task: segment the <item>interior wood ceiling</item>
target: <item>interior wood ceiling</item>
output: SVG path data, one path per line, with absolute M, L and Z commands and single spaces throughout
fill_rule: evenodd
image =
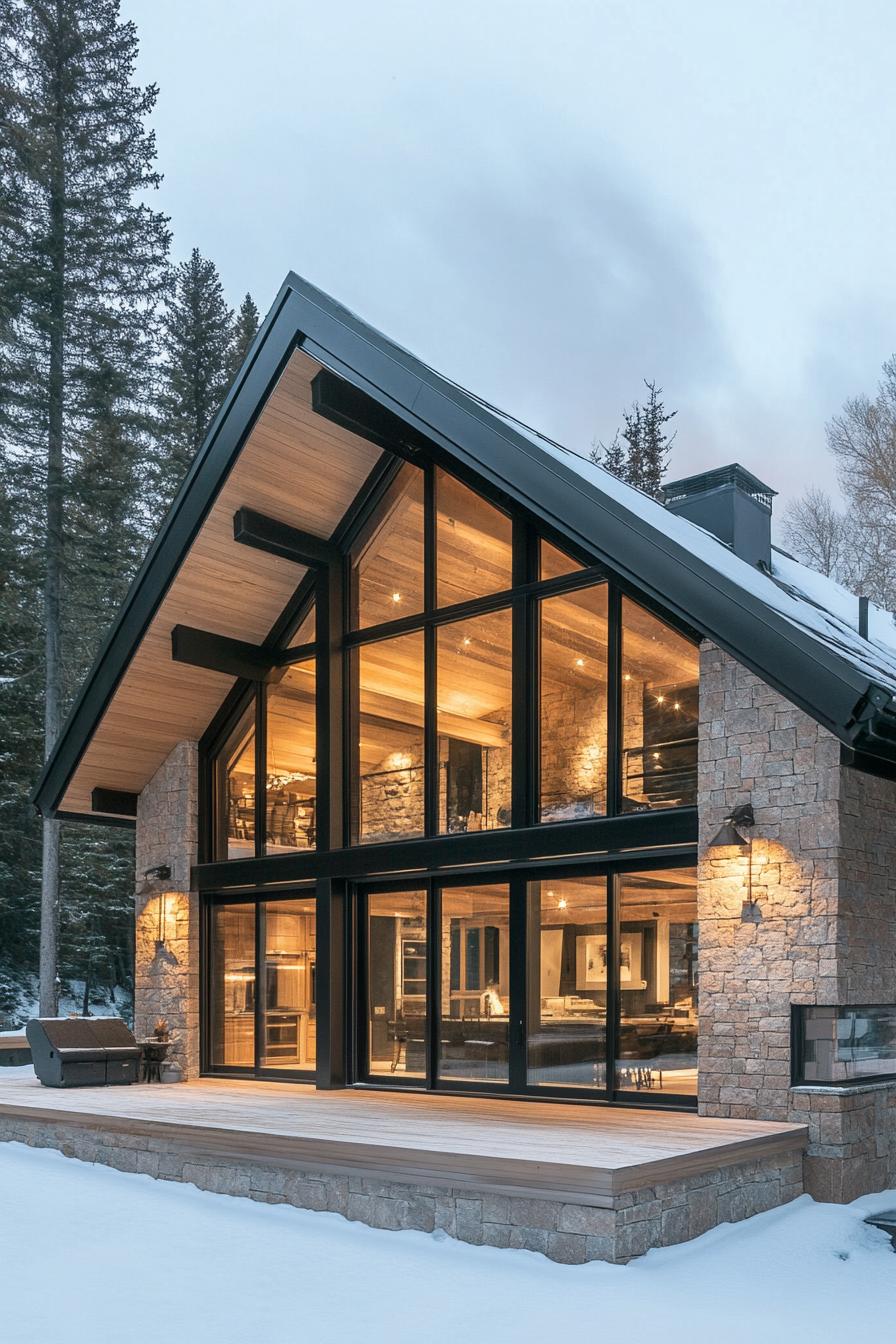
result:
M 175 624 L 184 624 L 254 642 L 264 640 L 305 572 L 302 567 L 233 542 L 232 521 L 235 510 L 245 505 L 322 537 L 330 537 L 380 455 L 378 448 L 311 412 L 310 382 L 320 366 L 299 351 L 290 360 L 132 660 L 63 798 L 62 811 L 89 814 L 93 787 L 140 792 L 177 742 L 200 737 L 233 683 L 232 677 L 172 662 L 170 636 Z

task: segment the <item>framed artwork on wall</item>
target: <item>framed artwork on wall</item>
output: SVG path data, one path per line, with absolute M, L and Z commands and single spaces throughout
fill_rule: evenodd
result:
M 576 953 L 577 965 L 576 986 L 578 990 L 607 989 L 608 938 L 606 934 L 590 934 L 576 938 Z M 643 976 L 643 933 L 639 931 L 627 932 L 623 931 L 620 936 L 620 959 L 619 982 L 621 989 L 641 990 L 647 987 Z

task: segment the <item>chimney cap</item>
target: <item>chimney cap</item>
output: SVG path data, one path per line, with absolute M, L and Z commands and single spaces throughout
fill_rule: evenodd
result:
M 663 503 L 668 506 L 682 500 L 727 487 L 734 487 L 746 494 L 771 513 L 773 497 L 778 493 L 736 462 L 669 483 L 664 483 L 661 489 Z

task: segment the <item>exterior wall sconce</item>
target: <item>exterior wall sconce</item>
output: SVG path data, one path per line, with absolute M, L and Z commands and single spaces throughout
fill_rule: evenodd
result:
M 750 802 L 736 806 L 723 820 L 723 824 L 714 838 L 710 843 L 709 848 L 736 847 L 747 853 L 747 895 L 742 904 L 741 922 L 758 924 L 762 918 L 761 912 L 752 895 L 752 837 L 744 836 L 743 830 L 750 830 L 755 824 L 754 812 Z
M 160 865 L 144 870 L 144 880 L 151 881 L 155 880 L 162 881 L 171 879 L 171 869 L 169 865 Z

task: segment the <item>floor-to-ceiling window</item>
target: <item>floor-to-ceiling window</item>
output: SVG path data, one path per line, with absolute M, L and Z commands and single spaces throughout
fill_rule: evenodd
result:
M 229 1070 L 309 1074 L 315 1069 L 317 1049 L 317 995 L 316 902 L 312 894 L 285 899 L 212 903 L 208 913 L 208 953 L 211 1008 L 208 1054 L 210 1067 Z
M 326 618 L 317 581 L 296 593 L 282 660 L 241 693 L 209 759 L 212 794 L 209 858 L 256 860 L 251 882 L 232 885 L 259 892 L 258 900 L 218 904 L 208 926 L 212 1009 L 206 1061 L 213 1067 L 310 1074 L 317 1058 L 317 962 L 313 902 L 262 894 L 283 862 L 298 885 L 335 873 L 337 882 L 359 879 L 359 914 L 355 922 L 344 1013 L 357 1024 L 354 1067 L 368 1082 L 583 1096 L 688 1097 L 696 1092 L 697 930 L 693 879 L 686 868 L 627 872 L 603 858 L 602 826 L 636 828 L 643 853 L 653 847 L 649 830 L 635 815 L 695 807 L 698 659 L 696 639 L 636 599 L 613 573 L 540 534 L 537 525 L 434 465 L 403 462 L 349 533 L 337 572 L 343 591 Z M 528 868 L 508 849 L 513 875 L 502 874 L 493 856 L 509 830 L 526 836 Z M 344 850 L 345 869 L 319 869 L 323 850 Z M 336 700 L 322 697 L 335 668 L 345 683 Z M 552 873 L 543 861 L 566 858 Z

